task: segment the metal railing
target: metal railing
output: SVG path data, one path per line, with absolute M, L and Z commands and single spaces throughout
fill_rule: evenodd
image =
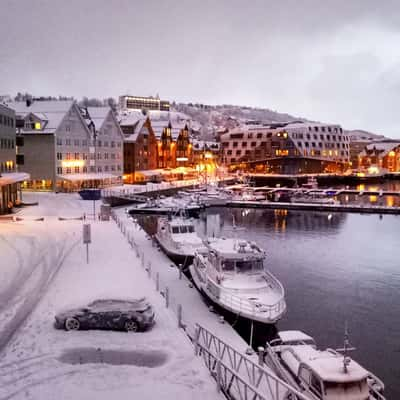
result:
M 249 314 L 264 319 L 268 316 L 272 320 L 277 319 L 286 309 L 286 303 L 284 297 L 285 292 L 282 285 L 271 273 L 264 271 L 264 272 L 269 278 L 268 282 L 271 288 L 274 288 L 282 293 L 281 297 L 276 303 L 271 305 L 258 302 L 253 302 L 247 299 L 237 295 L 230 290 L 224 288 L 216 284 L 214 280 L 207 276 L 207 285 L 213 294 L 226 305 L 236 312 Z M 202 264 L 204 270 L 206 266 L 205 262 L 199 256 L 198 262 Z
M 202 357 L 207 367 L 216 381 L 218 390 L 223 392 L 227 397 L 237 400 L 311 400 L 306 396 L 276 376 L 263 365 L 263 348 L 260 348 L 258 364 L 245 355 L 239 352 L 202 326 L 197 325 L 194 338 L 195 354 Z

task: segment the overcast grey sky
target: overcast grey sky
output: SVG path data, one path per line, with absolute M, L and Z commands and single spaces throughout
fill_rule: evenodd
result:
M 400 103 L 400 1 L 382 0 L 285 0 L 242 1 L 228 0 L 162 1 L 142 0 L 0 0 L 1 17 L 0 30 L 0 94 L 15 95 L 17 91 L 27 91 L 35 95 L 70 95 L 76 97 L 117 97 L 121 94 L 154 95 L 159 93 L 162 98 L 179 101 L 260 106 L 320 121 L 339 123 L 350 129 L 359 128 L 400 138 L 400 129 L 397 109 Z

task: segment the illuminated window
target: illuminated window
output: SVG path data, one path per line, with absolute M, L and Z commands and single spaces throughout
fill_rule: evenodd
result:
M 41 123 L 39 122 L 35 122 L 34 125 L 34 129 L 37 130 L 41 130 Z

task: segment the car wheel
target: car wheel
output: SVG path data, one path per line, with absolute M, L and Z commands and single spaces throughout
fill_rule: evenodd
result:
M 139 326 L 137 322 L 133 320 L 129 320 L 125 322 L 124 326 L 126 331 L 129 332 L 137 332 L 139 330 Z
M 80 328 L 80 322 L 75 318 L 67 318 L 65 322 L 65 329 L 69 331 L 72 330 L 79 330 Z

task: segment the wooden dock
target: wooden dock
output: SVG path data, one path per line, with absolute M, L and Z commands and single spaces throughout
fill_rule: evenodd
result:
M 396 207 L 368 205 L 326 204 L 294 203 L 282 202 L 254 201 L 231 201 L 226 204 L 227 207 L 246 208 L 271 209 L 299 210 L 308 211 L 338 212 L 356 213 L 363 214 L 387 214 L 400 215 L 400 207 Z

